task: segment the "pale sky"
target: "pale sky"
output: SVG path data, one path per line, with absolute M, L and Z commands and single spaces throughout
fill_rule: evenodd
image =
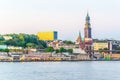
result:
M 75 41 L 78 36 L 78 31 L 80 30 L 83 36 L 85 20 L 85 18 L 88 10 L 91 19 L 92 35 L 93 38 L 97 38 L 102 39 L 111 38 L 120 40 L 120 0 L 0 0 L 0 34 L 19 33 L 37 34 L 37 32 L 42 31 L 58 31 L 58 35 L 59 39 L 66 40 L 71 40 Z

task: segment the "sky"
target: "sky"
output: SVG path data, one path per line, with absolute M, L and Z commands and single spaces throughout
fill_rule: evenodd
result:
M 89 13 L 89 15 L 91 19 L 92 36 L 93 38 L 104 39 L 115 39 L 120 40 L 120 0 L 0 0 L 0 34 L 18 33 L 37 34 L 37 32 L 44 31 L 58 31 L 58 38 L 64 40 L 71 40 L 75 41 L 79 34 L 79 31 L 81 31 L 82 35 L 83 38 L 84 36 L 84 32 L 85 18 L 87 14 L 87 10 Z

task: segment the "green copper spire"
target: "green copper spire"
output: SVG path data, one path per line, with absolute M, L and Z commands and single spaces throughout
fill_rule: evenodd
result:
M 86 19 L 85 28 L 89 28 L 90 26 L 90 17 L 88 11 L 87 14 Z
M 90 19 L 89 14 L 87 11 L 86 22 L 89 22 Z
M 81 32 L 79 30 L 79 35 L 81 38 Z
M 90 18 L 88 13 L 87 11 L 86 21 L 84 31 L 84 38 L 91 38 L 91 29 Z

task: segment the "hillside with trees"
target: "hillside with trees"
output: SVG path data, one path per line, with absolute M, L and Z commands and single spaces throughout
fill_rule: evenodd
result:
M 39 40 L 37 36 L 33 34 L 24 34 L 20 33 L 22 34 L 12 34 L 0 35 L 0 45 L 14 46 L 16 46 L 26 48 L 33 48 L 42 49 L 47 47 L 46 42 L 44 41 Z M 13 38 L 11 39 L 6 40 L 5 41 L 4 36 L 9 36 Z

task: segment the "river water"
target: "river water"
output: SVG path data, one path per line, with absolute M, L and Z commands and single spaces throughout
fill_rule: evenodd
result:
M 80 61 L 76 62 L 0 62 L 0 80 L 120 80 L 120 62 L 118 61 Z

